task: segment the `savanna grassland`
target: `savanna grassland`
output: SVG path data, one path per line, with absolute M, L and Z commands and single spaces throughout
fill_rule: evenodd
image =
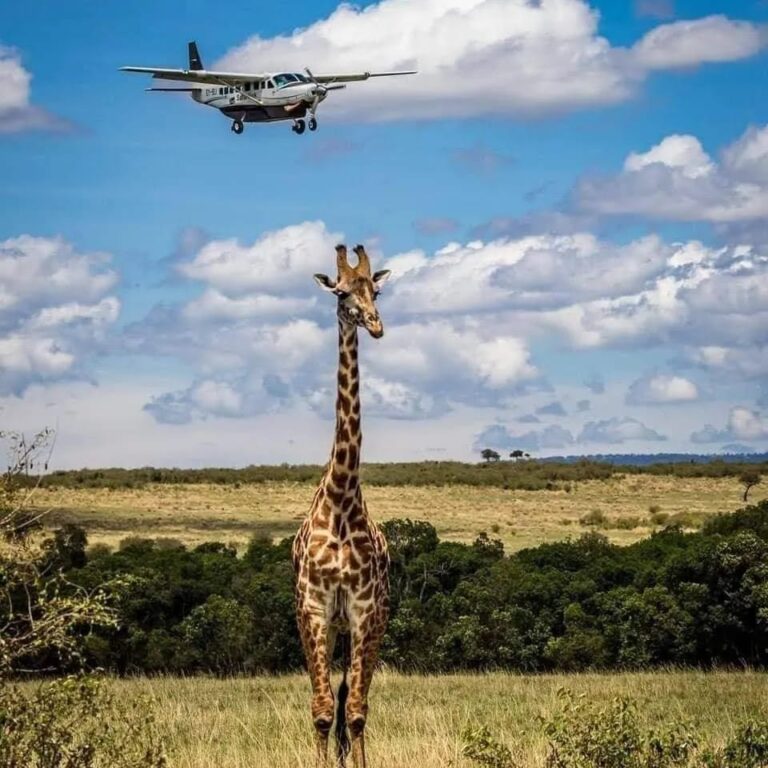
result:
M 477 764 L 462 753 L 466 729 L 487 726 L 494 737 L 512 749 L 515 767 L 544 768 L 548 742 L 542 724 L 559 710 L 563 687 L 598 707 L 624 697 L 635 702 L 642 730 L 688 722 L 704 745 L 719 748 L 749 719 L 768 720 L 768 672 L 732 668 L 750 659 L 764 670 L 764 575 L 768 484 L 752 487 L 747 511 L 707 520 L 743 508 L 743 486 L 736 471 L 639 472 L 592 468 L 588 479 L 568 468 L 553 479 L 545 469 L 530 468 L 542 476 L 491 476 L 509 469 L 472 470 L 461 482 L 366 482 L 365 492 L 371 515 L 392 527 L 393 616 L 382 652 L 385 666 L 374 679 L 367 734 L 370 764 L 382 768 L 471 768 Z M 308 509 L 315 488 L 314 477 L 237 479 L 190 482 L 181 476 L 153 480 L 156 470 L 141 478 L 74 475 L 48 478 L 34 495 L 36 508 L 50 510 L 45 525 L 77 524 L 87 531 L 87 540 L 62 529 L 51 550 L 72 582 L 91 588 L 117 575 L 125 577 L 120 630 L 91 637 L 85 653 L 90 665 L 128 676 L 105 681 L 120 701 L 144 700 L 166 741 L 173 768 L 295 768 L 314 764 L 309 681 L 299 669 L 287 544 Z M 492 668 L 535 670 L 534 674 L 463 672 Z M 475 540 L 481 530 L 503 542 L 507 557 L 488 539 Z M 394 669 L 448 671 L 444 674 L 404 674 Z M 596 530 L 619 548 L 594 536 L 578 537 Z M 552 672 L 597 667 L 605 672 Z M 234 544 L 238 551 L 207 543 L 219 541 Z M 431 524 L 410 527 L 406 517 Z M 252 675 L 253 669 L 285 672 Z M 572 543 L 538 547 L 568 538 Z
M 434 525 L 441 539 L 471 542 L 481 530 L 503 541 L 507 552 L 578 535 L 591 527 L 601 530 L 613 543 L 628 544 L 645 537 L 660 525 L 676 522 L 687 528 L 696 528 L 710 515 L 739 508 L 743 491 L 737 477 L 680 477 L 669 474 L 616 474 L 606 478 L 563 482 L 550 491 L 459 484 L 431 485 L 366 485 L 365 494 L 372 517 L 381 521 L 397 518 L 421 519 Z M 172 538 L 191 546 L 213 540 L 236 544 L 241 550 L 255 533 L 276 539 L 293 535 L 310 505 L 315 484 L 295 481 L 270 481 L 255 483 L 149 483 L 136 487 L 72 487 L 52 485 L 39 490 L 34 503 L 52 511 L 47 520 L 53 526 L 72 521 L 87 529 L 89 542 L 114 546 L 129 536 Z M 750 490 L 751 504 L 768 497 L 768 482 Z
M 717 745 L 729 738 L 738 723 L 764 714 L 768 697 L 768 675 L 754 672 L 705 672 L 671 670 L 652 673 L 521 676 L 499 673 L 480 675 L 410 676 L 383 671 L 375 678 L 371 695 L 371 711 L 367 732 L 370 763 L 380 768 L 468 768 L 473 764 L 461 755 L 463 730 L 468 726 L 485 725 L 515 752 L 519 766 L 542 766 L 547 744 L 538 718 L 552 715 L 558 708 L 558 690 L 565 686 L 601 705 L 620 695 L 636 700 L 641 726 L 649 728 L 673 721 L 688 721 L 707 744 Z M 312 764 L 312 728 L 308 711 L 309 683 L 303 675 L 226 679 L 202 678 L 148 678 L 111 682 L 121 697 L 151 696 L 151 708 L 168 740 L 172 765 L 179 768 L 298 768 Z

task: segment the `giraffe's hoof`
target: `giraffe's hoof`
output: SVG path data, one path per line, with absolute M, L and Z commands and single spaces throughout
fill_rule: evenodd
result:
M 358 736 L 363 733 L 366 723 L 366 717 L 361 714 L 349 714 L 347 720 L 347 722 L 350 733 L 353 738 Z
M 327 736 L 330 732 L 333 722 L 333 716 L 329 717 L 324 714 L 314 718 L 314 728 L 322 735 Z

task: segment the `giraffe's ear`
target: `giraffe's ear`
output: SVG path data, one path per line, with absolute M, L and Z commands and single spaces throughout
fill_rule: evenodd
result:
M 330 292 L 335 292 L 336 288 L 336 283 L 330 279 L 327 275 L 318 273 L 313 276 L 317 284 L 324 290 Z
M 374 286 L 378 289 L 388 280 L 391 275 L 391 270 L 380 270 L 374 273 L 372 280 Z

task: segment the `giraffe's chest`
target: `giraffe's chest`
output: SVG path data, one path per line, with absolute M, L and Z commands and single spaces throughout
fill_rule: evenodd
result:
M 343 535 L 336 534 L 332 529 L 324 528 L 311 531 L 309 536 L 302 570 L 311 594 L 327 606 L 344 606 L 348 600 L 356 600 L 374 575 L 372 569 L 374 541 L 368 531 L 356 531 Z

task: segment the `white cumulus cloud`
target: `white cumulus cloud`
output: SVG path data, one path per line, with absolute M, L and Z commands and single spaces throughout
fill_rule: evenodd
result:
M 680 221 L 704 221 L 730 225 L 753 221 L 763 221 L 768 215 L 768 125 L 750 128 L 738 139 L 722 151 L 719 160 L 712 159 L 695 136 L 677 134 L 666 137 L 646 152 L 632 153 L 627 157 L 622 172 L 613 176 L 585 179 L 577 186 L 574 196 L 576 204 L 582 210 L 601 215 L 636 215 Z
M 509 451 L 517 449 L 536 452 L 563 449 L 573 445 L 575 441 L 571 431 L 557 425 L 552 425 L 539 430 L 534 430 L 519 434 L 512 434 L 505 425 L 495 424 L 487 427 L 476 436 L 474 446 L 476 450 L 491 448 L 502 451 Z
M 155 308 L 142 323 L 134 324 L 126 333 L 126 347 L 136 352 L 177 357 L 192 367 L 196 378 L 188 387 L 155 395 L 146 408 L 157 420 L 179 424 L 208 416 L 248 416 L 300 401 L 321 412 L 332 414 L 334 389 L 336 325 L 335 299 L 317 288 L 311 276 L 318 271 L 335 274 L 335 243 L 342 239 L 338 233 L 330 233 L 322 222 L 306 222 L 263 234 L 251 245 L 232 240 L 210 240 L 176 264 L 178 273 L 202 286 L 200 295 L 176 306 Z M 459 402 L 496 402 L 535 382 L 539 375 L 524 341 L 514 332 L 500 332 L 476 322 L 416 322 L 389 306 L 391 298 L 387 287 L 381 306 L 386 330 L 383 340 L 374 342 L 363 333 L 362 346 L 363 385 L 373 413 L 394 418 L 421 418 L 435 416 Z M 391 260 L 406 268 L 411 261 L 406 253 Z
M 377 342 L 362 334 L 361 364 L 369 401 L 376 414 L 398 418 L 428 418 L 461 406 L 504 406 L 525 393 L 546 389 L 545 372 L 530 350 L 538 340 L 555 341 L 569 349 L 663 348 L 680 365 L 705 369 L 718 377 L 759 379 L 768 365 L 768 254 L 753 246 L 708 248 L 698 241 L 668 243 L 654 235 L 617 245 L 585 233 L 450 243 L 433 253 L 414 249 L 383 259 L 376 248 L 369 249 L 376 268 L 384 266 L 393 272 L 379 302 L 386 334 Z M 318 290 L 310 276 L 319 270 L 332 274 L 336 263 L 333 247 L 341 235 L 330 233 L 322 222 L 306 222 L 264 234 L 251 245 L 225 239 L 207 242 L 181 260 L 177 271 L 200 287 L 199 295 L 175 305 L 155 308 L 145 321 L 129 329 L 125 341 L 130 350 L 182 359 L 192 370 L 193 382 L 170 393 L 158 393 L 151 412 L 172 422 L 210 414 L 243 416 L 303 402 L 318 412 L 332 414 L 336 355 L 335 298 Z M 693 380 L 679 371 L 650 374 L 633 383 L 625 399 L 630 404 L 667 404 L 696 400 L 699 392 Z M 199 396 L 200 381 L 225 385 L 239 396 L 226 406 Z M 619 435 L 637 425 L 620 423 L 585 429 L 582 437 Z M 640 430 L 633 439 L 652 439 Z
M 118 277 L 109 265 L 110 259 L 106 254 L 82 254 L 62 239 L 40 238 L 25 235 L 0 242 L 0 394 L 21 394 L 30 384 L 84 375 L 86 361 L 100 350 L 107 334 L 116 321 L 120 310 L 119 300 L 109 293 L 115 286 Z
M 648 427 L 636 419 L 627 417 L 623 418 L 614 417 L 606 420 L 587 422 L 578 436 L 578 442 L 587 443 L 619 444 L 632 441 L 665 441 L 667 437 Z
M 755 411 L 743 406 L 736 406 L 731 409 L 725 428 L 719 429 L 710 424 L 691 434 L 691 442 L 700 443 L 738 441 L 752 442 L 768 440 L 768 420 L 759 411 Z
M 656 374 L 640 378 L 632 383 L 628 391 L 626 400 L 627 404 L 658 404 L 688 402 L 697 400 L 699 395 L 698 389 L 695 383 L 684 377 L 678 375 Z
M 217 68 L 239 71 L 274 69 L 302 70 L 307 65 L 317 72 L 334 73 L 418 69 L 419 75 L 406 78 L 373 80 L 354 86 L 355 93 L 333 94 L 324 108 L 331 114 L 347 118 L 373 120 L 408 118 L 464 117 L 482 114 L 537 114 L 627 100 L 649 71 L 749 57 L 765 42 L 759 27 L 748 22 L 734 22 L 722 16 L 658 26 L 631 49 L 616 47 L 598 33 L 599 13 L 584 0 L 386 0 L 364 8 L 342 3 L 329 17 L 290 34 L 265 39 L 256 34 L 215 63 Z
M 766 43 L 765 29 L 751 23 L 732 20 L 722 15 L 714 15 L 702 19 L 678 21 L 660 26 L 646 34 L 633 50 L 634 57 L 643 68 L 650 69 L 667 69 L 686 68 L 709 62 L 735 61 L 756 54 Z
M 52 115 L 31 103 L 31 75 L 23 66 L 19 53 L 14 49 L 0 45 L 0 134 L 38 129 L 53 130 L 62 130 L 68 127 L 66 121 Z

